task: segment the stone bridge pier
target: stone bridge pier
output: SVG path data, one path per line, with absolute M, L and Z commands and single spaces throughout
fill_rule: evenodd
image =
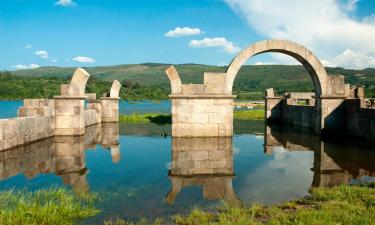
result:
M 172 121 L 172 136 L 177 137 L 227 137 L 233 135 L 233 100 L 236 96 L 232 94 L 232 90 L 233 84 L 238 72 L 248 59 L 259 54 L 270 52 L 275 52 L 285 54 L 292 57 L 301 63 L 310 74 L 315 89 L 314 106 L 306 111 L 311 111 L 313 120 L 310 125 L 315 128 L 317 134 L 324 132 L 340 132 L 345 130 L 345 108 L 343 103 L 349 94 L 350 90 L 349 85 L 344 83 L 344 76 L 328 76 L 324 67 L 317 57 L 310 51 L 306 48 L 298 44 L 284 40 L 266 40 L 254 44 L 245 49 L 235 57 L 228 67 L 225 73 L 204 73 L 204 84 L 182 84 L 179 76 L 173 65 L 165 71 L 171 83 Z M 282 114 L 282 110 L 281 103 L 283 98 L 277 97 L 271 92 L 266 95 L 266 119 L 272 119 L 279 120 Z M 294 117 L 291 122 L 294 123 Z

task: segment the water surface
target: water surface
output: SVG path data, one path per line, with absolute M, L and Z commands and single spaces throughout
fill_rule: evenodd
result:
M 153 124 L 104 124 L 88 127 L 84 137 L 56 137 L 0 153 L 0 190 L 12 188 L 25 188 L 33 190 L 49 187 L 64 186 L 72 189 L 79 196 L 89 192 L 98 193 L 101 199 L 96 206 L 103 211 L 97 216 L 84 222 L 90 224 L 102 224 L 103 220 L 119 217 L 132 220 L 136 220 L 143 217 L 150 218 L 162 217 L 167 218 L 176 213 L 186 213 L 192 208 L 196 206 L 209 210 L 214 210 L 222 204 L 222 200 L 234 203 L 249 204 L 256 202 L 267 204 L 273 204 L 306 196 L 311 187 L 336 185 L 342 183 L 348 183 L 371 179 L 375 176 L 375 152 L 371 147 L 373 143 L 351 140 L 324 140 L 303 129 L 290 127 L 266 126 L 260 121 L 234 121 L 235 136 L 231 138 L 177 138 L 165 137 L 160 134 L 171 134 L 170 124 L 161 125 Z

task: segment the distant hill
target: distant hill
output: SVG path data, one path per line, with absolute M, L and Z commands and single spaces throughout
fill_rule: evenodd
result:
M 304 67 L 299 65 L 244 65 L 241 69 L 235 81 L 234 88 L 237 93 L 246 92 L 262 92 L 269 87 L 273 87 L 280 92 L 287 91 L 309 91 L 313 90 L 312 82 L 310 77 Z M 169 85 L 169 81 L 164 71 L 170 64 L 147 63 L 142 64 L 128 64 L 111 66 L 89 67 L 84 67 L 91 75 L 100 80 L 109 81 L 116 79 L 120 81 L 126 80 L 130 80 L 144 86 L 155 85 Z M 375 95 L 375 69 L 370 68 L 368 69 L 358 70 L 339 68 L 327 68 L 328 74 L 343 75 L 346 77 L 346 81 L 354 85 L 362 85 L 366 87 L 369 92 Z M 182 64 L 175 67 L 180 74 L 183 83 L 199 83 L 203 82 L 203 72 L 225 72 L 226 67 L 195 64 Z M 72 75 L 75 68 L 65 67 L 39 67 L 41 68 L 33 69 L 12 71 L 12 73 L 18 76 L 30 77 L 53 77 L 66 78 Z

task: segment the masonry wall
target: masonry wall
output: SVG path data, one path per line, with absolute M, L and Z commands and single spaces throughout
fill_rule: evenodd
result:
M 100 123 L 100 121 L 98 121 L 97 112 L 95 109 L 86 109 L 84 112 L 84 119 L 86 128 L 88 126 L 94 125 Z
M 364 99 L 347 99 L 345 107 L 346 109 L 346 131 L 348 135 L 359 137 L 375 141 L 375 108 L 364 108 Z
M 291 105 L 288 104 L 287 105 L 285 101 L 283 103 L 282 118 L 282 122 L 291 124 L 305 127 L 314 128 L 316 123 L 316 107 L 314 106 Z
M 228 137 L 233 135 L 233 99 L 217 98 L 198 98 L 172 98 L 172 132 L 174 137 Z
M 18 146 L 38 140 L 53 136 L 54 132 L 53 127 L 53 117 L 33 116 L 35 117 L 22 117 L 7 119 L 0 120 L 0 151 L 5 149 L 12 148 Z

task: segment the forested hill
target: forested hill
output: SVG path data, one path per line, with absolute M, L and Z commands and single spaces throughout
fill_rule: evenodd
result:
M 100 93 L 107 83 L 115 79 L 122 82 L 127 92 L 125 98 L 137 99 L 148 98 L 167 98 L 169 90 L 169 81 L 164 72 L 169 65 L 165 64 L 149 63 L 143 64 L 129 64 L 112 66 L 90 67 L 84 67 L 92 76 L 89 90 Z M 302 66 L 294 65 L 245 65 L 241 69 L 235 81 L 234 90 L 237 95 L 242 99 L 249 99 L 260 98 L 263 92 L 266 88 L 273 87 L 279 92 L 290 91 L 309 91 L 313 90 L 312 81 L 306 70 Z M 63 67 L 41 67 L 36 69 L 32 69 L 11 71 L 10 73 L 14 75 L 13 81 L 17 78 L 21 79 L 26 79 L 35 85 L 42 83 L 49 88 L 47 80 L 52 80 L 53 87 L 44 94 L 58 93 L 54 89 L 58 86 L 57 83 L 64 82 L 71 76 L 75 68 Z M 354 85 L 364 85 L 368 91 L 367 95 L 371 97 L 375 96 L 375 69 L 354 70 L 339 68 L 327 68 L 328 74 L 339 75 L 345 75 L 346 81 Z M 192 64 L 184 64 L 175 66 L 180 75 L 183 83 L 199 83 L 203 82 L 203 72 L 224 72 L 226 67 Z M 0 90 L 0 98 L 5 99 L 4 92 Z M 6 78 L 3 77 L 1 82 L 6 82 Z M 157 93 L 155 97 L 152 91 Z M 18 83 L 18 87 L 23 86 Z

